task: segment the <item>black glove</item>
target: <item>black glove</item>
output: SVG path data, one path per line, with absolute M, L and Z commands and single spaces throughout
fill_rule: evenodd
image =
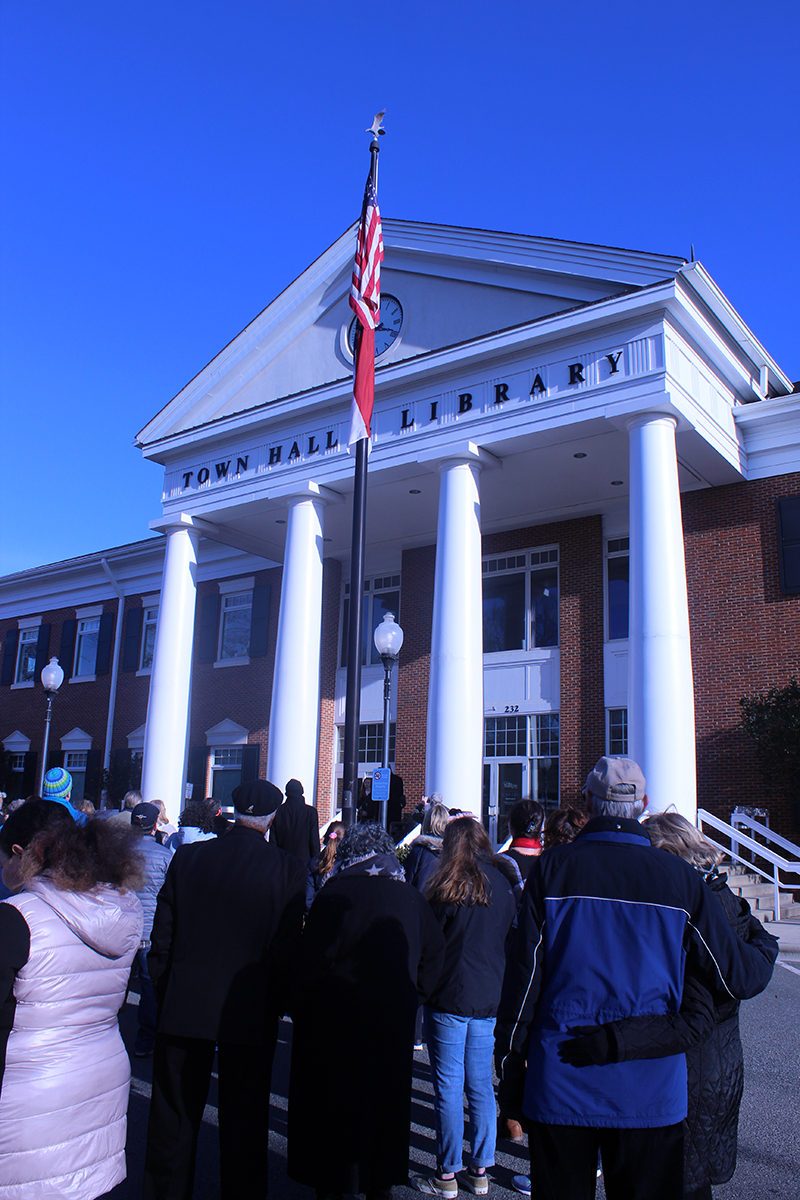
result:
M 499 1084 L 497 1096 L 500 1112 L 505 1116 L 517 1121 L 523 1120 L 522 1107 L 526 1070 L 526 1064 L 524 1059 L 518 1055 L 509 1053 L 505 1058 L 502 1064 L 498 1063 Z
M 572 1027 L 568 1031 L 572 1039 L 558 1044 L 559 1056 L 562 1062 L 577 1067 L 593 1065 L 604 1065 L 615 1061 L 615 1048 L 605 1027 L 598 1025 Z

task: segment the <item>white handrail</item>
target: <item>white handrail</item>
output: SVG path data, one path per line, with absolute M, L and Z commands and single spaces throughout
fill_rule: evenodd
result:
M 745 865 L 749 871 L 759 874 L 773 884 L 775 921 L 780 921 L 780 870 L 800 877 L 800 861 L 788 859 L 705 810 L 697 809 L 697 825 L 714 847 Z M 794 853 L 800 858 L 800 848 L 771 831 L 765 826 L 743 814 L 736 814 L 736 820 L 746 824 L 753 830 L 780 844 L 782 848 Z M 745 859 L 738 849 L 740 844 L 773 865 L 772 875 L 753 862 Z M 704 822 L 729 837 L 731 842 L 730 848 L 721 845 L 708 836 L 702 828 Z M 787 889 L 792 885 L 784 884 Z

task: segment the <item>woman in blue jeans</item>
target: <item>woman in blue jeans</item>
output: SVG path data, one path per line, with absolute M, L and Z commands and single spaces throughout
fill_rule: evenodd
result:
M 445 937 L 445 962 L 441 977 L 424 1010 L 425 1031 L 434 1085 L 438 1167 L 433 1177 L 417 1181 L 424 1192 L 454 1198 L 460 1186 L 479 1196 L 488 1192 L 486 1168 L 494 1164 L 497 1113 L 492 1081 L 492 1062 L 495 1018 L 503 979 L 505 939 L 515 915 L 515 902 L 507 865 L 494 854 L 484 828 L 470 817 L 450 821 L 444 833 L 440 864 L 428 885 L 426 895 Z M 463 1097 L 466 1092 L 470 1126 L 470 1156 L 467 1169 L 463 1170 Z

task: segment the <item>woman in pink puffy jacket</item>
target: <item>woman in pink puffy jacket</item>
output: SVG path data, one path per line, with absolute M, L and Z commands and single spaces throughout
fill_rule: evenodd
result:
M 94 819 L 81 829 L 71 817 L 52 813 L 58 806 L 46 801 L 28 801 L 0 828 L 0 861 L 4 883 L 14 894 L 0 904 L 0 1194 L 4 1200 L 94 1200 L 125 1178 L 126 1115 L 131 1067 L 118 1030 L 117 1014 L 123 1002 L 131 963 L 141 939 L 142 910 L 132 887 L 141 884 L 140 864 L 127 836 L 106 822 Z

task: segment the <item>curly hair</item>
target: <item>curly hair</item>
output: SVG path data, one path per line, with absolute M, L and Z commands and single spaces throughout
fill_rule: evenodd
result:
M 24 851 L 36 835 L 51 826 L 68 823 L 74 826 L 74 819 L 64 805 L 54 801 L 37 798 L 25 802 L 11 814 L 0 829 L 0 848 L 7 857 L 11 857 L 13 846 L 18 844 Z
M 343 868 L 354 861 L 375 854 L 395 854 L 395 843 L 387 832 L 376 822 L 366 821 L 350 826 L 346 831 L 338 847 L 337 860 Z
M 572 842 L 577 835 L 587 822 L 590 817 L 586 811 L 573 806 L 564 806 L 556 809 L 549 813 L 544 822 L 542 841 L 544 850 Z
M 25 883 L 43 874 L 58 888 L 65 891 L 87 892 L 102 882 L 118 888 L 141 888 L 144 880 L 144 865 L 131 832 L 113 822 L 97 819 L 90 820 L 81 828 L 70 818 L 69 823 L 60 822 L 43 829 L 35 835 L 24 850 L 21 862 L 21 872 Z
M 216 812 L 216 807 L 212 801 L 211 805 L 208 801 L 189 801 L 185 806 L 179 817 L 178 824 L 179 828 L 190 827 L 198 828 L 204 833 L 209 833 L 213 831 L 213 823 Z
M 483 826 L 471 817 L 463 817 L 450 820 L 444 832 L 439 866 L 431 877 L 426 892 L 427 899 L 432 903 L 488 906 L 490 901 L 486 878 L 480 864 L 493 864 L 494 856 L 489 838 Z

